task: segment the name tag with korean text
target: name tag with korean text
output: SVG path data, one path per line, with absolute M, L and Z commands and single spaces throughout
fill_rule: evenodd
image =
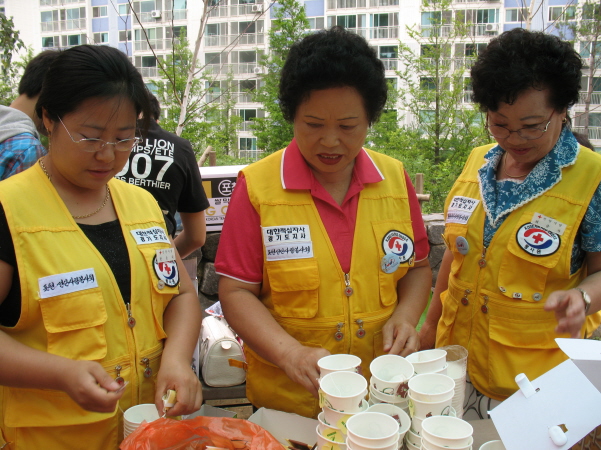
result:
M 266 246 L 266 255 L 267 261 L 285 260 L 298 259 L 311 258 L 314 256 L 312 242 L 308 241 L 309 242 L 303 242 Z
M 41 298 L 49 298 L 70 293 L 94 288 L 98 287 L 97 279 L 93 268 L 92 268 L 43 277 L 38 279 L 39 293 Z
M 265 246 L 280 244 L 286 242 L 290 242 L 311 241 L 310 229 L 308 225 L 283 225 L 281 226 L 276 226 L 262 227 L 263 241 Z
M 451 201 L 447 212 L 446 223 L 451 223 L 466 224 L 480 202 L 480 200 L 461 196 L 455 196 Z
M 170 244 L 170 241 L 164 229 L 157 226 L 148 228 L 131 230 L 131 233 L 135 240 L 138 245 L 150 244 L 160 242 L 166 243 Z
M 176 257 L 175 250 L 174 248 L 168 248 L 166 249 L 162 249 L 156 250 L 156 262 L 160 263 L 161 262 L 165 262 L 176 261 Z
M 534 213 L 533 218 L 531 222 L 532 223 L 540 227 L 559 235 L 563 235 L 567 225 L 556 220 L 538 213 Z

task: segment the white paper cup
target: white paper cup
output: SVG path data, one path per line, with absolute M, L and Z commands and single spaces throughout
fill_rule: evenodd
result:
M 402 394 L 406 397 L 404 397 L 401 395 L 393 395 L 385 394 L 375 389 L 374 385 L 370 381 L 370 397 L 374 397 L 382 402 L 391 403 L 407 403 L 408 401 L 407 396 L 408 390 Z M 371 380 L 373 382 L 373 376 Z
M 340 412 L 353 413 L 359 412 L 362 406 L 362 402 L 367 394 L 367 381 L 362 375 L 352 372 L 331 372 L 320 379 L 320 403 L 324 406 L 340 411 Z
M 398 439 L 399 424 L 396 420 L 386 414 L 375 412 L 365 412 L 352 416 L 347 422 L 347 439 L 349 438 L 354 442 L 368 448 L 374 448 L 383 447 L 397 443 Z
M 427 417 L 436 416 L 449 416 L 452 402 L 452 392 L 447 399 L 437 402 L 424 402 L 414 399 L 410 394 L 409 399 L 409 408 L 411 417 L 418 417 L 424 419 Z
M 473 438 L 474 437 L 470 437 L 468 444 L 457 447 L 447 446 L 442 446 L 431 442 L 424 436 L 422 436 L 422 449 L 425 450 L 472 450 Z
M 422 430 L 422 423 L 424 419 L 413 415 L 412 419 L 411 430 L 415 433 L 421 436 Z
M 419 445 L 416 445 L 410 442 L 406 441 L 405 444 L 407 449 L 410 450 L 421 450 L 421 441 Z
M 341 429 L 346 435 L 346 421 L 354 414 L 348 413 L 340 412 L 327 407 L 323 407 L 322 410 L 323 418 L 323 422 L 327 425 Z M 362 405 L 359 412 L 363 412 L 367 410 L 369 405 L 367 401 L 363 399 Z
M 435 371 L 431 373 L 436 373 L 441 374 L 448 375 L 447 370 L 448 372 L 448 363 L 446 363 L 442 368 L 436 371 Z
M 398 441 L 392 444 L 380 447 L 376 447 L 372 446 L 367 447 L 358 443 L 354 442 L 351 437 L 347 437 L 347 450 L 396 450 L 399 448 Z
M 321 449 L 324 448 L 331 448 L 333 443 L 334 444 L 338 446 L 340 450 L 346 450 L 347 448 L 346 442 L 335 442 L 327 439 L 319 433 L 318 429 L 316 429 L 317 438 L 318 446 L 317 448 Z
M 455 392 L 455 384 L 454 380 L 446 375 L 433 373 L 416 375 L 408 381 L 409 394 L 413 399 L 425 402 L 438 402 L 454 396 Z
M 469 444 L 473 433 L 473 427 L 467 422 L 461 419 L 447 416 L 432 416 L 423 420 L 421 433 L 422 439 L 426 438 L 430 442 L 442 446 L 460 448 Z
M 413 366 L 416 374 L 428 373 L 432 373 L 443 368 L 446 363 L 446 351 L 439 349 L 431 349 L 417 352 L 410 354 L 406 358 Z
M 447 352 L 446 360 L 449 365 L 448 370 L 448 375 L 455 379 L 461 377 L 465 377 L 466 373 L 468 352 L 467 349 L 459 345 L 450 345 L 439 348 L 443 350 Z
M 409 429 L 411 425 L 411 420 L 408 414 L 402 409 L 394 405 L 385 403 L 381 403 L 369 407 L 367 412 L 378 412 L 389 415 L 398 422 L 399 426 L 399 438 L 402 440 Z
M 374 359 L 370 364 L 370 371 L 372 376 L 371 383 L 377 391 L 390 395 L 396 395 L 400 385 L 406 382 L 414 375 L 414 369 L 411 363 L 404 358 L 398 355 L 383 355 Z
M 124 436 L 127 436 L 133 432 L 143 422 L 151 422 L 159 418 L 159 414 L 154 404 L 141 404 L 132 407 L 126 410 L 123 415 L 124 431 Z
M 340 371 L 344 371 L 360 373 L 361 359 L 355 355 L 345 354 L 336 354 L 323 357 L 317 363 L 320 370 L 320 378 L 330 373 Z
M 342 431 L 338 428 L 327 425 L 325 425 L 320 421 L 317 426 L 317 432 L 322 436 L 328 440 L 335 442 L 344 442 L 346 439 L 346 435 L 342 433 Z
M 416 447 L 420 447 L 421 445 L 421 436 L 410 429 L 406 434 L 405 437 L 405 442 L 409 442 L 416 446 Z
M 501 440 L 496 440 L 492 441 L 489 441 L 485 443 L 481 446 L 479 450 L 506 450 L 506 449 Z

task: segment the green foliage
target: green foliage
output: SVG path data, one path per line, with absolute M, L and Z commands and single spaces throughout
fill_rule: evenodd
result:
M 278 4 L 269 34 L 269 54 L 261 58 L 260 65 L 268 70 L 261 78 L 261 85 L 255 96 L 255 101 L 262 103 L 266 114 L 265 118 L 256 118 L 253 124 L 253 131 L 257 139 L 257 147 L 263 150 L 263 154 L 266 155 L 285 147 L 293 139 L 293 129 L 291 124 L 284 120 L 278 101 L 279 84 L 280 74 L 289 50 L 293 43 L 305 36 L 309 27 L 304 8 L 297 0 L 281 0 Z
M 8 106 L 17 95 L 17 89 L 20 78 L 20 70 L 23 67 L 21 63 L 13 64 L 14 55 L 20 50 L 25 48 L 25 45 L 19 36 L 19 31 L 15 30 L 12 18 L 7 18 L 4 14 L 0 13 L 0 70 L 1 74 L 0 83 L 0 104 Z M 26 55 L 25 59 L 28 60 Z

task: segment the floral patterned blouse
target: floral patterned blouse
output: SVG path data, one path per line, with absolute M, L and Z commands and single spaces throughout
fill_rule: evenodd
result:
M 578 142 L 570 130 L 565 127 L 553 149 L 544 157 L 540 160 L 534 168 L 523 181 L 510 179 L 502 180 L 496 180 L 496 170 L 505 151 L 499 145 L 493 146 L 485 156 L 486 162 L 479 170 L 478 176 L 486 214 L 484 230 L 484 244 L 487 248 L 495 233 L 510 213 L 525 204 L 540 196 L 562 180 L 562 168 L 575 164 L 580 148 Z M 577 234 L 572 251 L 571 268 L 571 273 L 575 273 L 582 265 L 585 257 L 585 252 L 601 252 L 601 184 L 593 196 Z

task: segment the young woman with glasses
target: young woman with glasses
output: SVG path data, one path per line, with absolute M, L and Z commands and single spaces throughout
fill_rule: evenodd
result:
M 33 167 L 0 183 L 0 378 L 0 449 L 8 442 L 8 449 L 58 448 L 117 449 L 123 434 L 122 412 L 139 403 L 155 403 L 162 414 L 162 397 L 170 388 L 177 392 L 177 401 L 168 415 L 187 414 L 199 409 L 202 399 L 200 383 L 190 366 L 200 327 L 201 313 L 193 286 L 167 233 L 162 213 L 153 197 L 144 190 L 113 178 L 122 168 L 139 136 L 135 121 L 140 114 L 149 118 L 149 99 L 142 77 L 123 53 L 111 47 L 83 45 L 62 51 L 48 71 L 36 109 L 49 135 L 49 152 Z
M 426 321 L 420 333 L 422 348 L 458 344 L 468 349 L 469 404 L 480 417 L 485 417 L 496 401 L 502 401 L 518 389 L 514 377 L 524 372 L 532 381 L 567 358 L 554 342 L 557 337 L 583 338 L 599 327 L 601 302 L 601 189 L 601 156 L 580 146 L 570 129 L 568 109 L 579 100 L 582 61 L 570 44 L 548 34 L 515 28 L 495 38 L 479 56 L 471 71 L 475 100 L 487 117 L 487 126 L 496 143 L 473 150 L 461 174 L 448 196 L 445 208 L 445 239 L 447 246 Z

